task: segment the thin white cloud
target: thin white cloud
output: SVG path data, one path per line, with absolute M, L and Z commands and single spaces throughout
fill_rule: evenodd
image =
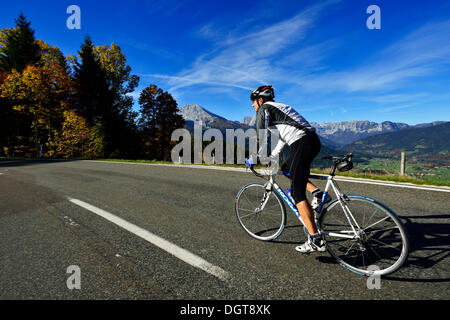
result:
M 398 93 L 394 94 L 389 94 L 374 96 L 366 96 L 364 99 L 367 101 L 385 104 L 388 103 L 403 103 L 411 101 L 423 100 L 429 96 L 429 94 L 425 93 Z
M 248 90 L 258 84 L 270 82 L 284 81 L 285 68 L 274 66 L 274 59 L 291 45 L 300 41 L 306 37 L 307 31 L 314 27 L 320 13 L 330 4 L 337 1 L 327 1 L 308 8 L 291 18 L 269 26 L 261 30 L 237 36 L 228 36 L 224 38 L 219 46 L 197 58 L 191 67 L 173 76 L 155 75 L 148 75 L 161 79 L 165 79 L 171 91 L 195 85 L 211 85 L 235 87 Z M 211 34 L 210 25 L 206 25 L 203 31 L 207 34 Z
M 450 43 L 447 38 L 450 33 L 450 20 L 444 22 L 428 24 L 413 32 L 374 56 L 370 64 L 366 64 L 350 70 L 338 72 L 328 72 L 320 74 L 312 74 L 306 76 L 298 82 L 305 89 L 311 91 L 342 91 L 351 93 L 361 91 L 373 91 L 387 89 L 391 90 L 405 85 L 406 81 L 414 78 L 428 76 L 439 70 L 442 65 L 450 64 Z
M 124 36 L 118 43 L 121 45 L 129 46 L 133 48 L 150 54 L 157 57 L 162 58 L 169 60 L 178 60 L 182 53 L 160 46 L 150 45 L 140 40 L 137 40 L 128 36 Z
M 333 56 L 336 48 L 342 44 L 342 39 L 325 39 L 318 43 L 302 47 L 302 42 L 313 28 L 317 27 L 320 15 L 332 2 L 320 3 L 308 8 L 288 19 L 251 32 L 244 33 L 236 28 L 227 33 L 225 29 L 217 30 L 214 23 L 209 23 L 196 30 L 199 35 L 215 44 L 215 47 L 199 56 L 184 70 L 172 75 L 156 74 L 141 75 L 146 81 L 163 82 L 166 89 L 174 95 L 181 98 L 189 90 L 193 88 L 199 92 L 228 92 L 233 89 L 251 90 L 259 84 L 270 83 L 283 89 L 278 91 L 278 95 L 287 101 L 301 105 L 305 96 L 313 95 L 317 105 L 303 105 L 302 112 L 314 112 L 320 110 L 340 111 L 350 113 L 350 109 L 335 109 L 335 103 L 347 103 L 348 96 L 357 97 L 363 105 L 371 102 L 374 110 L 384 113 L 399 111 L 406 111 L 415 106 L 417 102 L 436 96 L 425 89 L 421 92 L 408 92 L 417 78 L 432 76 L 442 70 L 450 64 L 450 43 L 447 38 L 450 33 L 450 21 L 436 22 L 429 23 L 411 32 L 399 40 L 353 67 L 335 71 L 340 65 L 325 65 L 326 58 Z
M 211 40 L 213 41 L 217 41 L 222 38 L 222 35 L 220 31 L 219 33 L 218 26 L 211 22 L 207 24 L 200 27 L 195 30 L 194 31 L 194 35 L 195 35 L 203 39 Z
M 293 52 L 291 52 L 282 57 L 277 61 L 275 61 L 275 65 L 283 67 L 291 67 L 294 65 L 300 65 L 302 68 L 302 72 L 311 71 L 315 71 L 320 70 L 326 68 L 322 63 L 324 59 L 331 55 L 332 53 L 338 45 L 338 40 L 333 39 L 331 40 L 327 40 L 321 43 L 303 47 Z
M 384 108 L 377 109 L 378 112 L 389 113 L 390 113 L 394 111 L 409 109 L 417 106 L 419 104 L 417 103 L 413 103 L 409 104 L 404 104 L 393 106 L 391 106 Z

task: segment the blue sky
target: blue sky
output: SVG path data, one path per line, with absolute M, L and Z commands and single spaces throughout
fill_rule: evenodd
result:
M 59 47 L 65 55 L 76 54 L 85 36 L 89 34 L 96 45 L 116 43 L 121 46 L 134 73 L 141 77 L 139 88 L 133 95 L 137 99 L 140 91 L 152 83 L 173 94 L 180 107 L 190 103 L 196 103 L 212 112 L 232 120 L 241 120 L 244 116 L 253 114 L 249 99 L 250 91 L 263 84 L 272 84 L 276 91 L 276 100 L 291 105 L 309 121 L 318 123 L 357 120 L 405 122 L 411 124 L 450 119 L 450 2 L 446 0 L 420 1 L 381 0 L 281 1 L 260 1 L 138 0 L 124 1 L 44 0 L 38 1 L 16 0 L 3 3 L 0 15 L 0 28 L 13 27 L 15 18 L 22 12 L 30 20 L 38 38 Z M 81 8 L 81 30 L 70 30 L 66 27 L 67 7 L 74 4 Z M 369 30 L 365 23 L 370 16 L 366 11 L 369 5 L 378 5 L 381 10 L 381 30 Z

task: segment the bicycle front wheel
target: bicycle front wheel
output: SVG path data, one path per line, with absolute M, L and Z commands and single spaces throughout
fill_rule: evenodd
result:
M 336 258 L 341 265 L 352 271 L 366 276 L 375 275 L 387 275 L 399 269 L 407 258 L 409 247 L 407 233 L 401 221 L 392 210 L 375 200 L 361 196 L 349 196 L 342 203 L 337 200 L 329 204 L 320 219 L 320 225 L 329 253 Z
M 271 190 L 266 190 L 264 183 L 251 183 L 244 186 L 237 194 L 235 204 L 235 209 L 238 220 L 243 229 L 252 237 L 259 240 L 266 241 L 272 240 L 276 238 L 283 232 L 286 222 L 286 214 L 284 205 L 279 195 Z

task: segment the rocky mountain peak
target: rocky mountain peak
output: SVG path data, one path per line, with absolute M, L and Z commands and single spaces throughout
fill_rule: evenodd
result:
M 207 122 L 213 121 L 217 118 L 223 118 L 210 112 L 206 110 L 197 104 L 188 104 L 181 108 L 180 113 L 183 117 L 185 120 L 194 121 L 202 121 L 206 123 Z

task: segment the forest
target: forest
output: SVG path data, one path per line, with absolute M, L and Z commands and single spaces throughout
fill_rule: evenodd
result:
M 64 56 L 60 49 L 42 39 L 36 39 L 31 24 L 24 15 L 20 14 L 13 27 L 0 30 L 0 158 L 55 158 L 88 159 L 109 158 L 170 160 L 170 151 L 177 142 L 170 141 L 171 134 L 175 129 L 184 127 L 185 121 L 179 113 L 178 105 L 172 95 L 155 85 L 150 85 L 139 93 L 139 111 L 133 111 L 133 99 L 131 95 L 139 85 L 139 77 L 134 75 L 121 48 L 117 44 L 103 45 L 95 45 L 89 36 L 86 36 L 76 55 Z

